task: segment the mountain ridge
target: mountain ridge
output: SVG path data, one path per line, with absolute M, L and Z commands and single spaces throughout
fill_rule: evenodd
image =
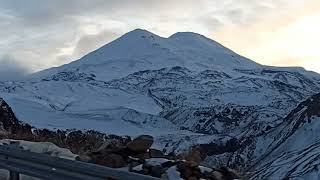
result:
M 131 73 L 138 71 L 163 68 L 177 66 L 184 66 L 194 70 L 200 71 L 207 68 L 220 69 L 226 68 L 230 69 L 241 66 L 243 68 L 256 67 L 261 66 L 256 63 L 241 56 L 223 46 L 215 41 L 196 33 L 186 32 L 175 33 L 168 38 L 164 38 L 145 30 L 137 29 L 123 35 L 119 38 L 82 57 L 78 60 L 64 65 L 60 67 L 42 71 L 33 75 L 42 77 L 59 71 L 59 69 L 76 69 L 86 72 L 96 70 L 98 66 L 105 66 L 100 70 L 111 71 L 115 73 L 110 77 L 104 76 L 103 73 L 98 73 L 102 80 L 108 80 L 122 77 Z

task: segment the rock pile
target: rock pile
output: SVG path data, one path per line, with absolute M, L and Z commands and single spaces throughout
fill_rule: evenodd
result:
M 138 137 L 133 140 L 128 139 L 124 140 L 109 139 L 109 141 L 106 141 L 99 147 L 90 151 L 85 152 L 79 155 L 78 160 L 103 165 L 108 167 L 117 168 L 128 166 L 132 161 L 137 160 L 137 162 L 150 158 L 155 158 L 164 157 L 164 155 L 160 150 L 150 149 L 153 143 L 153 136 L 143 135 Z
M 113 141 L 104 144 L 95 151 L 85 153 L 76 158 L 77 160 L 92 163 L 98 164 L 113 168 L 122 168 L 126 167 L 129 171 L 164 179 L 177 179 L 197 180 L 201 179 L 220 180 L 226 180 L 241 179 L 233 170 L 225 167 L 218 169 L 213 169 L 206 167 L 200 165 L 202 160 L 200 151 L 194 150 L 189 153 L 184 158 L 171 155 L 165 155 L 162 151 L 151 148 L 153 141 L 153 136 L 143 135 L 128 141 L 126 144 Z M 179 176 L 172 178 L 172 172 Z

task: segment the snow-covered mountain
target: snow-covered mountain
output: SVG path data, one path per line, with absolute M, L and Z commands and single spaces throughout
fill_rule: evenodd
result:
M 213 164 L 227 164 L 239 168 L 264 167 L 256 162 L 267 158 L 276 152 L 272 147 L 277 147 L 289 141 L 288 134 L 294 124 L 288 125 L 290 115 L 296 117 L 294 109 L 303 101 L 313 95 L 320 92 L 320 75 L 316 73 L 307 71 L 302 68 L 287 68 L 264 66 L 241 56 L 214 41 L 196 33 L 177 33 L 167 38 L 160 37 L 147 31 L 138 29 L 128 33 L 116 40 L 72 63 L 33 74 L 28 80 L 12 82 L 0 82 L 0 94 L 13 108 L 18 118 L 39 128 L 60 129 L 93 129 L 108 133 L 133 136 L 141 134 L 150 134 L 156 137 L 155 146 L 178 152 L 192 146 L 200 146 L 208 155 L 207 162 Z M 303 149 L 289 149 L 278 152 L 296 152 L 298 157 Z M 318 124 L 309 124 L 316 129 Z
M 63 66 L 38 73 L 37 75 L 42 77 L 54 74 L 58 72 L 71 70 L 83 73 L 95 75 L 95 79 L 105 81 L 123 77 L 135 72 L 145 70 L 155 70 L 166 67 L 182 66 L 194 70 L 200 71 L 208 69 L 219 69 L 223 70 L 236 68 L 259 67 L 260 65 L 239 55 L 224 47 L 218 43 L 199 34 L 189 32 L 183 33 L 177 33 L 167 38 L 160 37 L 145 30 L 137 29 L 126 34 L 114 41 L 85 56 L 79 60 Z

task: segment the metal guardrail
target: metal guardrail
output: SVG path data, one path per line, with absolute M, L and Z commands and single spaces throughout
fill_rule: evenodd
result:
M 20 173 L 22 174 L 46 180 L 105 180 L 109 179 L 126 180 L 159 180 L 159 179 L 122 170 L 110 168 L 98 165 L 75 161 L 54 157 L 44 154 L 35 153 L 7 146 L 0 146 L 0 169 L 7 169 L 10 173 L 10 180 L 19 180 Z

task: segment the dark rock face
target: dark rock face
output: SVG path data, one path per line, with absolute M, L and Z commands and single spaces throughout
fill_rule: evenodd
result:
M 28 136 L 31 135 L 31 126 L 27 124 L 24 124 L 17 119 L 14 114 L 11 108 L 4 100 L 0 98 L 0 130 L 1 134 L 0 135 L 5 137 L 5 135 L 11 134 L 20 135 L 18 134 L 23 134 Z
M 19 124 L 19 122 L 15 116 L 12 110 L 6 102 L 2 99 L 0 99 L 0 113 L 1 129 L 6 131 L 10 131 L 12 128 L 18 124 Z
M 303 117 L 301 118 L 306 118 L 310 119 L 313 116 L 320 116 L 320 93 L 314 95 L 305 101 L 303 102 L 286 117 L 286 121 L 287 121 L 294 116 L 300 111 L 305 108 L 307 108 L 306 109 L 301 116 Z
M 165 172 L 163 168 L 161 167 L 163 166 L 157 165 L 155 166 L 153 166 L 149 168 L 150 170 L 150 172 L 151 176 L 161 178 L 162 174 Z
M 153 142 L 154 141 L 152 136 L 145 135 L 141 135 L 143 136 L 140 136 L 135 139 L 127 144 L 127 147 L 134 152 L 145 152 L 152 146 Z
M 50 77 L 42 79 L 44 81 L 76 81 L 90 81 L 94 80 L 95 76 L 96 75 L 90 74 L 81 73 L 74 71 L 76 72 L 62 72 L 55 74 Z
M 181 173 L 181 177 L 185 179 L 187 179 L 189 177 L 193 178 L 195 177 L 196 179 L 201 178 L 196 176 L 200 174 L 200 169 L 190 166 L 189 167 L 186 163 L 180 162 L 177 165 L 177 170 Z
M 219 180 L 228 180 L 241 179 L 239 175 L 233 170 L 229 168 L 225 167 L 221 167 L 220 169 L 210 170 L 211 169 L 202 170 L 200 169 L 204 167 L 196 166 L 190 166 L 190 164 L 191 163 L 179 161 L 176 166 L 181 175 L 181 178 L 189 180 L 198 180 L 202 179 Z
M 201 144 L 200 143 L 199 148 L 202 153 L 204 153 L 209 156 L 215 155 L 222 154 L 227 152 L 232 153 L 236 151 L 241 148 L 241 144 L 240 143 L 237 139 L 233 138 L 229 140 L 224 144 L 218 144 L 214 143 L 206 144 Z
M 165 157 L 164 153 L 162 151 L 155 149 L 149 149 L 149 153 L 151 158 L 161 158 Z
M 131 140 L 130 137 L 122 137 L 114 135 L 109 135 L 95 131 L 62 131 L 60 130 L 56 131 L 52 131 L 45 129 L 38 129 L 33 131 L 33 135 L 35 140 L 41 142 L 46 141 L 51 142 L 61 147 L 70 149 L 73 153 L 78 154 L 84 154 L 88 152 L 98 152 L 100 147 L 101 149 L 107 141 L 108 146 L 113 147 L 115 146 L 118 147 L 118 144 L 125 144 Z M 118 149 L 113 149 L 113 151 L 118 151 Z
M 91 161 L 96 164 L 102 165 L 113 168 L 118 168 L 125 167 L 127 164 L 126 158 L 125 160 L 124 157 L 118 154 L 101 154 L 94 157 L 94 161 Z
M 195 149 L 193 150 L 187 154 L 184 158 L 185 159 L 190 162 L 192 163 L 189 163 L 191 167 L 192 166 L 199 166 L 202 161 L 202 157 L 200 151 L 199 151 Z

